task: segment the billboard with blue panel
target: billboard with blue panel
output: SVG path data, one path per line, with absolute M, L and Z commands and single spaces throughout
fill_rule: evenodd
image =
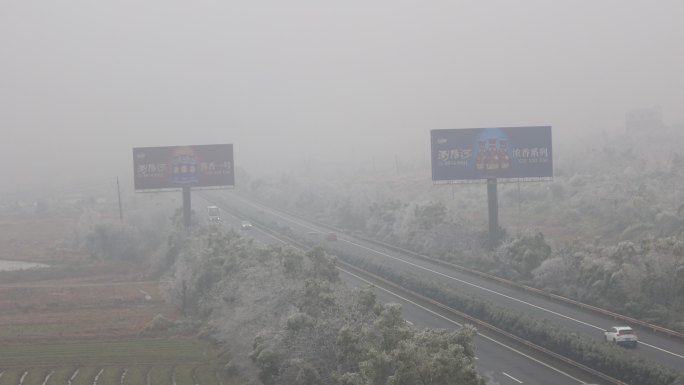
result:
M 175 189 L 185 187 L 233 187 L 234 181 L 233 144 L 212 144 L 208 145 L 174 146 L 166 147 L 142 147 L 133 149 L 134 171 L 134 180 L 135 190 L 144 190 Z
M 479 128 L 467 129 L 441 129 L 431 130 L 432 180 L 437 183 L 491 179 L 549 179 L 553 177 L 552 147 L 551 126 L 531 126 L 529 127 Z

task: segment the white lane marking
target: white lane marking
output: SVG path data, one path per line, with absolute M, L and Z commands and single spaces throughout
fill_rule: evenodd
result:
M 446 274 L 422 266 L 388 254 L 370 248 L 347 240 L 342 240 L 358 247 L 381 255 L 388 258 L 402 262 L 413 267 L 459 282 L 493 294 L 495 294 L 514 301 L 557 315 L 599 330 L 604 330 L 604 329 L 596 326 L 573 318 L 528 302 L 524 301 L 482 286 L 468 282 Z
M 460 327 L 463 325 L 449 318 L 424 307 L 425 306 L 420 305 L 389 290 L 375 284 L 365 279 L 339 267 L 336 267 L 341 271 L 354 277 L 370 285 L 388 293 L 393 296 L 398 298 L 440 318 Z M 478 331 L 477 335 L 516 353 L 530 360 L 548 368 L 571 379 L 576 381 L 580 384 L 585 384 L 585 382 L 561 370 L 543 362 L 532 357 L 514 348 L 487 336 Z
M 370 248 L 342 238 L 341 240 L 363 249 L 379 254 L 388 258 L 402 262 L 409 265 L 429 272 L 479 289 L 529 306 L 581 324 L 603 331 L 604 329 L 595 325 L 576 319 L 540 306 L 510 296 L 457 278 L 419 265 L 391 255 Z M 640 344 L 680 358 L 684 358 L 684 356 L 644 342 L 640 342 Z
M 640 340 L 639 345 L 640 345 L 649 347 L 663 352 L 669 354 L 673 355 L 677 357 L 682 358 L 684 359 L 684 356 L 658 347 L 641 341 Z
M 429 272 L 460 282 L 471 286 L 503 297 L 532 307 L 584 325 L 599 330 L 605 330 L 604 328 L 573 318 L 551 310 L 501 293 L 439 272 L 382 252 L 356 243 L 340 237 L 339 240 L 378 254 L 404 263 Z M 265 206 L 255 204 L 240 198 L 244 202 L 253 206 L 257 206 L 270 213 L 276 216 L 297 224 L 312 231 L 323 232 L 297 220 L 287 217 Z M 640 341 L 640 345 L 646 346 L 680 358 L 684 359 L 684 356 L 668 350 Z
M 519 383 L 522 384 L 523 382 L 506 373 L 507 372 L 502 372 L 502 374 Z

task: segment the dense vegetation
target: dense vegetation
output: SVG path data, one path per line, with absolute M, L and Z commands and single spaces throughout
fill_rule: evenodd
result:
M 305 253 L 288 248 L 259 246 L 235 233 L 214 226 L 200 230 L 187 240 L 188 247 L 177 246 L 172 271 L 165 279 L 165 291 L 169 300 L 186 307 L 189 313 L 205 318 L 212 327 L 210 333 L 233 350 L 235 359 L 227 366 L 248 373 L 253 364 L 257 369 L 260 380 L 266 384 L 336 384 L 340 385 L 407 384 L 441 384 L 482 385 L 484 381 L 475 370 L 472 338 L 475 332 L 470 326 L 455 332 L 436 330 L 417 330 L 403 320 L 398 304 L 378 304 L 371 289 L 351 291 L 340 282 L 334 259 L 318 248 Z M 251 351 L 250 362 L 244 362 L 245 351 Z
M 499 197 L 502 240 L 496 251 L 486 246 L 486 190 L 483 185 L 431 186 L 428 167 L 408 167 L 387 173 L 365 171 L 332 173 L 285 175 L 279 181 L 249 180 L 246 176 L 241 188 L 252 196 L 338 227 L 435 257 L 482 270 L 575 299 L 679 330 L 684 330 L 684 173 L 684 154 L 679 152 L 684 139 L 684 132 L 664 129 L 662 133 L 597 135 L 590 144 L 558 145 L 554 181 L 541 183 L 499 184 Z

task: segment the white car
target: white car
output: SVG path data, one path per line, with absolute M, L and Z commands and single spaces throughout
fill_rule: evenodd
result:
M 245 230 L 253 229 L 251 228 L 253 227 L 251 223 L 251 222 L 245 220 L 241 222 L 241 228 Z
M 632 347 L 636 347 L 638 343 L 638 338 L 631 327 L 627 326 L 614 326 L 604 332 L 605 340 L 619 345 L 623 345 Z

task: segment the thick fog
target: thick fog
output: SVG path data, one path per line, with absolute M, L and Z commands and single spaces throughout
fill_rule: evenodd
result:
M 195 144 L 234 143 L 236 167 L 258 174 L 272 174 L 303 167 L 355 168 L 366 164 L 429 163 L 429 133 L 430 129 L 533 125 L 552 125 L 555 145 L 580 134 L 622 132 L 627 111 L 660 105 L 666 124 L 684 123 L 684 22 L 684 4 L 680 1 L 421 1 L 215 1 L 35 1 L 7 0 L 0 2 L 0 154 L 0 193 L 32 187 L 109 181 L 118 176 L 130 184 L 133 147 Z

